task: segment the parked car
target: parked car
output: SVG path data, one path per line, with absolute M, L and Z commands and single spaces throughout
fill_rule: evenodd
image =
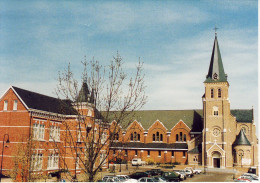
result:
M 139 158 L 136 158 L 132 159 L 132 166 L 138 166 L 145 165 L 145 161 L 143 161 Z
M 150 175 L 150 176 L 154 176 L 158 174 L 156 172 L 152 170 L 144 171 Z
M 122 182 L 119 178 L 119 177 L 111 175 L 107 175 L 105 176 L 104 176 L 102 180 L 98 180 L 98 182 Z
M 156 176 L 152 177 L 157 181 L 155 182 L 166 182 L 166 179 L 160 176 Z
M 119 179 L 123 182 L 129 182 L 130 183 L 130 182 L 134 183 L 139 182 L 135 179 L 131 179 L 128 175 L 115 175 L 120 178 Z
M 156 179 L 155 179 L 151 177 L 143 177 L 139 179 L 138 178 L 138 182 L 157 182 Z
M 180 177 L 181 181 L 185 180 L 187 176 L 186 175 L 186 174 L 181 172 L 178 170 L 174 170 L 174 172 L 176 172 L 179 176 L 180 174 Z
M 183 170 L 191 170 L 194 175 L 194 169 L 191 167 L 187 167 Z
M 241 176 L 250 176 L 255 180 L 259 180 L 259 177 L 257 175 L 250 173 L 245 173 Z
M 187 176 L 188 176 L 185 172 L 184 170 L 178 170 L 178 172 L 182 174 L 184 176 L 184 180 L 186 180 Z
M 144 172 L 136 172 L 128 176 L 131 178 L 134 179 L 139 179 L 143 177 L 149 177 L 150 175 L 148 173 Z
M 247 180 L 246 179 L 250 181 L 251 182 L 258 182 L 258 180 L 254 179 L 250 176 L 246 176 L 242 175 L 243 176 L 238 177 L 238 179 L 242 179 L 245 180 L 243 179 Z
M 163 171 L 160 169 L 151 169 L 151 171 L 154 171 L 156 175 L 162 175 Z
M 187 170 L 184 170 L 186 175 L 188 176 L 186 177 L 193 177 L 194 175 L 192 171 L 193 170 L 186 169 Z
M 196 174 L 200 174 L 202 171 L 203 170 L 197 169 L 193 169 L 193 173 Z
M 179 182 L 180 180 L 180 175 L 176 174 L 178 173 L 172 172 L 163 172 L 162 177 L 166 179 L 167 182 Z

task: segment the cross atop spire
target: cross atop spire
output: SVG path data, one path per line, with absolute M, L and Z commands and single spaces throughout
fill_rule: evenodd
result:
M 220 28 L 216 27 L 216 24 L 213 30 L 215 30 L 215 37 L 217 37 L 217 30 Z

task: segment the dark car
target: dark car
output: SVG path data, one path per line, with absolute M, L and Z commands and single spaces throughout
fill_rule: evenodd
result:
M 162 177 L 168 181 L 166 182 L 180 182 L 180 175 L 176 174 L 178 173 L 172 172 L 163 172 Z
M 143 177 L 149 177 L 150 175 L 148 173 L 144 172 L 138 172 L 134 173 L 128 176 L 131 178 L 134 179 L 139 179 Z
M 144 171 L 150 175 L 150 176 L 154 176 L 157 175 L 157 172 L 156 172 L 152 170 Z
M 155 172 L 156 175 L 162 175 L 163 171 L 160 169 L 151 169 L 151 171 Z

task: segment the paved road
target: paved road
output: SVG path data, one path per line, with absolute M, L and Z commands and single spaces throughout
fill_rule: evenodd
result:
M 187 178 L 185 181 L 186 182 L 233 182 L 233 174 L 227 173 L 206 173 L 208 174 L 203 174 L 195 175 L 195 176 L 191 178 Z

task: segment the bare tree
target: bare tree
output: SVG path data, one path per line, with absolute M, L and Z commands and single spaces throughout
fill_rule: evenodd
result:
M 63 122 L 66 134 L 65 135 L 64 142 L 68 148 L 60 150 L 62 154 L 73 157 L 75 164 L 75 172 L 78 168 L 85 173 L 88 177 L 87 181 L 92 182 L 100 169 L 106 162 L 109 154 L 109 150 L 115 137 L 119 130 L 119 125 L 129 116 L 135 111 L 140 109 L 146 102 L 147 98 L 145 94 L 144 76 L 142 72 L 142 68 L 143 64 L 139 61 L 136 67 L 136 71 L 133 77 L 127 77 L 127 73 L 123 69 L 123 64 L 121 56 L 117 53 L 108 66 L 103 66 L 93 58 L 90 62 L 86 60 L 82 61 L 83 69 L 82 77 L 80 83 L 76 80 L 70 66 L 63 72 L 59 73 L 58 84 L 56 92 L 59 98 L 65 98 L 62 103 L 70 103 L 65 101 L 71 101 L 75 111 L 75 119 L 68 119 Z M 115 125 L 111 126 L 112 121 L 116 121 Z M 64 166 L 67 166 L 66 160 L 64 160 Z M 81 83 L 83 84 L 80 90 Z

